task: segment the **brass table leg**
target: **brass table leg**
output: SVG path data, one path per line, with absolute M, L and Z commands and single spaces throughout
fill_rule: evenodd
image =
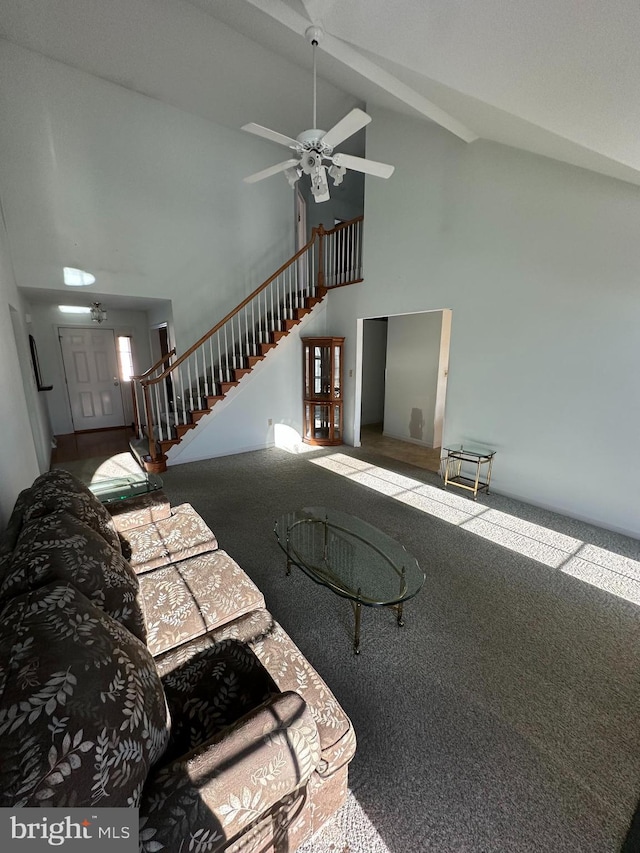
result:
M 354 606 L 355 616 L 355 623 L 354 646 L 354 654 L 360 654 L 360 637 L 361 615 L 361 606 L 360 602 L 355 602 L 355 608 Z
M 493 454 L 489 460 L 486 484 L 486 493 L 489 494 L 489 490 L 491 478 L 491 474 L 493 461 Z
M 397 606 L 397 622 L 399 627 L 404 627 L 403 612 L 403 600 Z M 406 570 L 404 564 L 402 567 L 401 573 L 400 596 L 404 593 L 406 589 L 405 584 L 405 576 Z

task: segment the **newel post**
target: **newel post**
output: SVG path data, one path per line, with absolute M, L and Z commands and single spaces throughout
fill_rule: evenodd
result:
M 324 241 L 325 229 L 321 223 L 316 230 L 319 238 L 318 259 L 318 271 L 317 284 L 318 288 L 323 288 L 325 279 L 324 266 Z
M 132 398 L 132 408 L 134 420 L 134 427 L 136 438 L 140 438 L 140 421 L 137 401 L 136 386 L 137 378 L 132 376 L 130 383 Z

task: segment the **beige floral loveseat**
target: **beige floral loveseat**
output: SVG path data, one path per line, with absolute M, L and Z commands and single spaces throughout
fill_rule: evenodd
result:
M 293 851 L 337 810 L 346 797 L 347 767 L 356 747 L 353 728 L 330 690 L 267 610 L 261 592 L 230 556 L 219 549 L 214 535 L 188 503 L 171 509 L 162 492 L 119 504 L 111 515 L 85 486 L 65 471 L 45 473 L 20 495 L 0 545 L 0 806 L 127 806 L 140 808 L 140 850 L 145 851 Z

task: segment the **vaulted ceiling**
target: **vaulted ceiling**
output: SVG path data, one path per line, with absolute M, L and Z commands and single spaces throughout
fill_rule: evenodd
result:
M 636 0 L 467 0 L 107 0 L 0 0 L 0 35 L 16 43 L 135 90 L 234 127 L 253 120 L 294 136 L 309 124 L 311 50 L 303 35 L 310 23 L 322 25 L 326 33 L 318 56 L 320 116 L 325 125 L 340 118 L 347 106 L 360 102 L 410 114 L 423 121 L 434 121 L 470 145 L 477 138 L 492 139 L 640 185 L 640 50 L 640 7 Z M 247 64 L 245 52 L 234 59 L 234 42 L 244 36 L 256 43 L 254 60 Z M 220 63 L 223 55 L 228 72 L 221 78 Z

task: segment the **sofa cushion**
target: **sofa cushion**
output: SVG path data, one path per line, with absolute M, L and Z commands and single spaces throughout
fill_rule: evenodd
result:
M 190 504 L 182 504 L 172 509 L 170 518 L 158 520 L 144 526 L 121 532 L 125 553 L 136 573 L 141 574 L 152 569 L 217 549 L 218 545 L 214 534 Z
M 69 472 L 61 469 L 56 469 L 43 474 L 34 481 L 25 502 L 23 524 L 63 509 L 89 526 L 102 536 L 115 550 L 121 550 L 119 537 L 110 515 L 106 509 L 84 484 Z
M 116 530 L 120 533 L 158 521 L 169 518 L 171 514 L 170 502 L 161 490 L 115 502 L 105 505 L 113 520 Z
M 53 583 L 12 599 L 0 615 L 0 807 L 138 806 L 144 780 L 167 746 L 169 730 L 166 702 L 157 670 L 147 648 L 120 624 L 90 603 L 72 584 Z
M 214 630 L 189 644 L 190 654 L 196 654 L 224 640 L 232 639 L 249 646 L 281 692 L 295 691 L 303 697 L 317 725 L 322 753 L 322 760 L 316 772 L 323 776 L 329 776 L 348 763 L 355 753 L 356 741 L 353 726 L 328 686 L 281 627 L 266 610 L 255 610 L 226 625 Z M 165 677 L 165 657 L 157 659 L 160 675 Z
M 70 582 L 96 606 L 120 622 L 142 640 L 146 640 L 145 624 L 138 596 L 139 585 L 137 577 L 120 552 L 107 543 L 96 531 L 65 511 L 58 511 L 24 524 L 17 540 L 9 568 L 0 584 L 0 603 L 9 597 L 24 593 L 55 580 Z
M 188 643 L 163 655 L 161 667 L 164 674 L 162 681 L 172 721 L 172 727 L 169 745 L 162 759 L 162 763 L 186 754 L 212 738 L 266 701 L 268 697 L 279 692 L 276 686 L 249 647 L 234 640 L 225 640 L 194 652 Z
M 265 607 L 264 599 L 260 591 L 235 561 L 223 551 L 218 550 L 183 560 L 172 565 L 160 567 L 139 576 L 141 598 L 147 630 L 147 641 L 150 651 L 155 656 L 257 608 Z

